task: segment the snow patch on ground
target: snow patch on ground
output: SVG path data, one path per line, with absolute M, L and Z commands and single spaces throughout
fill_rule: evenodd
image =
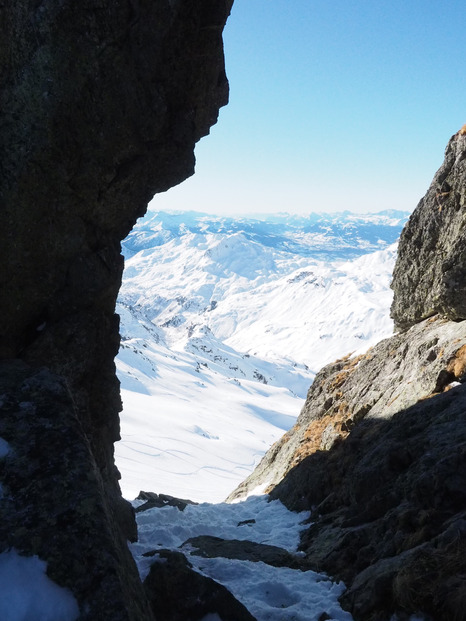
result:
M 0 438 L 0 459 L 5 458 L 11 450 L 11 448 L 8 442 L 2 438 Z
M 351 614 L 342 610 L 337 599 L 346 590 L 343 583 L 334 583 L 325 576 L 311 571 L 304 572 L 287 568 L 277 568 L 261 563 L 254 563 L 247 561 L 231 561 L 227 559 L 216 558 L 203 560 L 197 567 L 206 575 L 213 578 L 227 587 L 258 621 L 317 621 L 325 611 L 331 619 L 337 621 L 352 621 Z
M 46 563 L 36 556 L 30 557 L 21 556 L 13 549 L 0 554 L 0 620 L 5 621 L 75 621 L 79 616 L 79 610 L 76 600 L 70 591 L 55 584 L 46 574 Z
M 201 535 L 212 535 L 225 539 L 247 540 L 277 546 L 295 554 L 299 541 L 299 534 L 309 516 L 308 512 L 296 513 L 290 512 L 277 500 L 269 502 L 267 496 L 257 496 L 236 504 L 213 504 L 188 505 L 183 512 L 171 506 L 155 508 L 137 514 L 139 541 L 130 546 L 143 580 L 147 575 L 154 558 L 141 556 L 146 552 L 164 548 L 177 549 L 189 538 Z M 273 567 L 262 562 L 243 561 L 221 558 L 208 559 L 189 554 L 188 559 L 198 571 L 225 585 L 248 609 L 258 621 L 317 621 L 324 611 L 336 621 L 351 621 L 352 616 L 339 607 L 338 598 L 345 588 L 343 583 L 335 584 L 327 576 L 315 572 Z

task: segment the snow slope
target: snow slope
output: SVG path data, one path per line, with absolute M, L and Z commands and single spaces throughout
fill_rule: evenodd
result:
M 123 495 L 133 499 L 141 489 L 166 493 L 199 501 L 219 502 L 251 472 L 269 446 L 293 425 L 315 373 L 323 365 L 350 352 L 364 349 L 392 332 L 392 323 L 387 315 L 392 296 L 389 287 L 398 237 L 408 214 L 392 212 L 360 216 L 346 212 L 331 215 L 313 214 L 307 218 L 285 215 L 235 220 L 187 212 L 147 214 L 123 243 L 126 267 L 117 310 L 121 317 L 122 345 L 116 363 L 121 384 L 124 409 L 121 417 L 122 439 L 116 446 L 116 462 L 122 474 Z

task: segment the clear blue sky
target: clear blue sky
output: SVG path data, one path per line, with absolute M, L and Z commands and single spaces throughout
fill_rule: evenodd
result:
M 249 213 L 288 211 L 292 213 L 349 210 L 363 212 L 392 208 L 412 210 L 428 188 L 433 175 L 442 162 L 447 141 L 466 121 L 466 11 L 464 1 L 446 0 L 236 0 L 224 34 L 227 73 L 230 81 L 230 102 L 211 131 L 196 147 L 196 176 L 152 200 L 151 209 L 179 209 L 231 215 Z

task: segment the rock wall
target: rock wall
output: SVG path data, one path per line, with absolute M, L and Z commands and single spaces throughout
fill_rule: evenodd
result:
M 112 621 L 149 620 L 152 616 L 122 532 L 121 517 L 107 500 L 101 474 L 94 458 L 66 381 L 46 368 L 33 368 L 20 361 L 0 362 L 1 410 L 0 437 L 9 444 L 0 457 L 0 553 L 12 548 L 24 557 L 37 556 L 47 563 L 47 574 L 54 583 L 71 591 L 79 604 L 82 620 L 108 619 Z M 11 617 L 13 611 L 1 601 L 0 611 L 5 619 L 26 617 Z M 28 609 L 28 618 L 45 618 L 39 612 Z M 7 600 L 11 594 L 2 584 L 2 600 Z M 127 527 L 134 529 L 130 514 Z M 23 578 L 22 589 L 27 585 L 27 578 Z M 15 596 L 20 598 L 21 586 Z M 26 592 L 23 599 L 29 601 Z
M 465 213 L 466 193 L 466 126 L 465 126 L 450 139 L 446 149 L 444 162 L 436 174 L 428 191 L 411 216 L 401 235 L 393 278 L 394 299 L 391 311 L 397 329 L 405 329 L 421 320 L 438 313 L 452 320 L 466 319 L 466 217 Z
M 3 238 L 0 247 L 0 359 L 20 360 L 32 369 L 44 367 L 63 380 L 89 447 L 89 463 L 94 462 L 105 509 L 126 537 L 136 536 L 130 507 L 121 498 L 113 455 L 113 442 L 119 438 L 119 388 L 113 360 L 119 347 L 118 318 L 113 312 L 123 269 L 120 244 L 155 193 L 164 191 L 194 173 L 194 145 L 217 120 L 219 107 L 227 103 L 228 87 L 224 66 L 222 30 L 233 0 L 85 0 L 76 3 L 71 0 L 27 0 L 17 3 L 0 3 L 0 103 L 1 107 L 0 134 L 0 224 Z M 10 383 L 0 393 L 16 393 Z

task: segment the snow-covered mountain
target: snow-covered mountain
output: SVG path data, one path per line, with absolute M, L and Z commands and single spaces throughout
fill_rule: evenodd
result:
M 117 362 L 124 407 L 121 419 L 122 439 L 115 448 L 124 496 L 132 499 L 141 488 L 202 501 L 220 501 L 251 472 L 269 446 L 293 425 L 315 373 L 323 365 L 350 352 L 365 349 L 394 330 L 388 312 L 391 301 L 390 281 L 396 250 L 396 241 L 409 214 L 392 211 L 375 214 L 311 214 L 308 218 L 283 214 L 258 218 L 233 219 L 189 212 L 149 214 L 138 223 L 123 245 L 126 267 L 117 309 L 121 317 L 122 344 Z

